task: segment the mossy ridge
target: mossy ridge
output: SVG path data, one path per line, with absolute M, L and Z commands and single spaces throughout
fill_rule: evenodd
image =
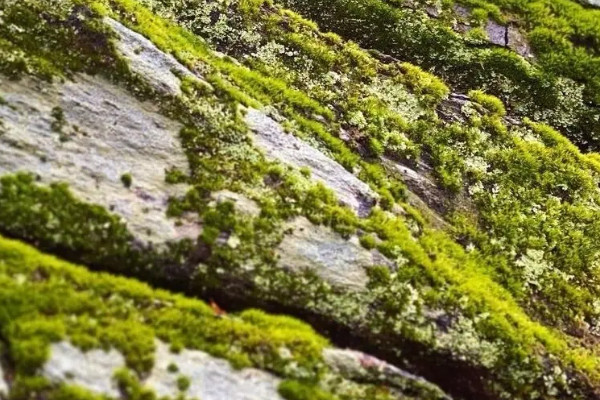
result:
M 388 254 L 394 254 L 394 248 L 393 243 L 388 243 L 387 246 L 387 250 Z M 419 257 L 423 257 L 417 253 L 419 252 L 415 253 L 416 257 L 415 260 L 419 260 Z M 399 241 L 398 245 L 400 245 L 400 247 L 398 248 L 402 249 L 400 241 Z M 410 242 L 410 235 L 407 236 Z M 417 269 L 412 272 L 417 272 L 418 268 Z M 407 252 L 409 250 L 404 250 L 404 252 Z M 402 226 L 401 224 L 398 226 Z M 397 255 L 397 251 L 395 254 Z
M 336 32 L 346 39 L 354 40 L 363 47 L 376 49 L 384 53 L 433 71 L 447 81 L 455 91 L 466 92 L 473 89 L 484 89 L 502 98 L 509 106 L 511 112 L 521 116 L 534 115 L 539 120 L 561 129 L 582 149 L 598 149 L 598 116 L 600 112 L 597 105 L 588 105 L 598 94 L 595 59 L 566 40 L 558 41 L 562 46 L 548 46 L 549 42 L 554 43 L 547 30 L 539 29 L 532 33 L 532 44 L 539 43 L 539 53 L 545 57 L 535 64 L 531 64 L 515 53 L 507 49 L 491 46 L 482 48 L 481 41 L 470 43 L 471 39 L 463 37 L 450 28 L 452 19 L 436 19 L 428 17 L 424 6 L 415 10 L 403 7 L 402 2 L 340 0 L 332 2 L 284 0 L 280 3 L 319 23 L 322 29 Z M 578 69 L 568 70 L 570 64 L 564 60 L 577 60 Z M 580 101 L 583 95 L 586 101 Z M 563 107 L 568 102 L 570 107 Z
M 467 169 L 464 162 L 465 159 L 486 163 L 485 157 L 462 154 L 452 151 L 451 146 L 445 140 L 462 141 L 461 136 L 468 145 L 469 140 L 477 139 L 476 136 L 489 135 L 496 137 L 495 141 L 510 144 L 511 139 L 506 140 L 508 133 L 501 120 L 506 113 L 505 107 L 499 100 L 480 91 L 471 91 L 472 101 L 481 103 L 483 109 L 475 111 L 485 115 L 474 118 L 472 127 L 461 127 L 457 125 L 447 130 L 441 129 L 434 123 L 420 123 L 408 128 L 413 130 L 413 135 L 408 135 L 418 143 L 423 143 L 433 155 L 437 173 L 442 184 L 453 190 L 461 190 L 465 182 L 464 174 L 480 175 L 482 171 L 472 167 Z M 231 50 L 234 55 L 242 56 L 247 49 L 235 40 L 226 36 L 219 36 L 217 43 L 224 50 Z M 521 288 L 516 287 L 523 278 L 506 270 L 499 273 L 503 275 L 497 279 L 508 285 L 518 297 L 523 294 Z M 269 21 L 277 21 L 278 11 L 269 3 L 254 3 L 253 19 L 262 10 L 268 17 Z M 308 23 L 301 23 L 294 25 L 296 18 L 288 17 L 285 21 L 293 27 L 287 29 L 293 32 L 309 32 L 312 36 L 315 28 Z M 421 130 L 434 131 L 440 131 L 443 135 L 447 135 L 442 142 L 434 143 L 429 142 L 437 135 L 420 138 Z M 194 20 L 187 15 L 185 24 L 201 33 L 211 37 L 210 27 L 204 26 L 196 28 Z M 296 116 L 294 122 L 303 124 L 310 131 L 313 122 L 301 116 Z M 589 306 L 585 306 L 586 321 L 593 321 L 595 317 Z M 267 28 L 260 33 L 269 37 L 281 28 L 269 28 L 267 23 Z M 316 59 L 331 63 L 332 58 L 327 52 L 324 56 L 317 53 Z M 408 86 L 415 85 L 425 79 L 406 79 Z M 412 74 L 411 66 L 405 64 L 401 67 L 405 69 L 406 76 Z M 499 263 L 498 271 L 505 267 L 506 261 L 496 260 L 492 263 Z M 315 54 L 314 45 L 310 42 L 306 53 Z M 229 9 L 212 5 L 223 14 L 227 14 Z M 232 24 L 243 31 L 240 21 L 234 19 Z M 156 8 L 161 9 L 162 2 L 152 2 Z M 577 300 L 578 305 L 575 309 L 582 310 L 582 302 Z M 368 70 L 359 68 L 361 72 L 368 76 Z M 295 46 L 294 50 L 302 52 L 302 47 Z M 252 65 L 260 64 L 260 60 L 253 60 Z M 316 34 L 317 40 L 328 40 Z M 363 65 L 377 65 L 377 63 L 371 62 Z M 568 323 L 572 323 L 576 317 L 572 317 Z M 364 109 L 364 102 L 358 109 Z M 197 2 L 187 2 L 188 6 Z M 314 128 L 318 132 L 322 131 L 318 128 Z M 445 92 L 442 86 L 441 93 Z M 413 90 L 419 91 L 418 87 Z M 174 10 L 167 8 L 170 12 Z M 317 133 L 320 137 L 324 135 Z M 570 299 L 575 300 L 571 295 Z M 343 67 L 338 67 L 343 71 Z M 285 60 L 279 62 L 285 63 Z
M 62 386 L 56 387 L 35 376 L 47 358 L 50 343 L 68 339 L 84 350 L 101 347 L 105 348 L 114 347 L 123 354 L 130 369 L 117 372 L 116 378 L 130 396 L 146 394 L 139 398 L 153 398 L 153 394 L 139 385 L 138 377 L 153 368 L 154 336 L 171 344 L 174 350 L 183 347 L 200 350 L 228 360 L 238 369 L 251 366 L 274 372 L 303 386 L 303 393 L 318 393 L 328 399 L 339 399 L 329 391 L 339 389 L 342 395 L 349 387 L 358 399 L 390 400 L 394 397 L 374 386 L 353 383 L 337 377 L 319 390 L 320 381 L 324 374 L 332 374 L 323 363 L 322 352 L 328 341 L 315 333 L 311 327 L 290 317 L 269 315 L 259 310 L 248 310 L 235 315 L 216 315 L 213 309 L 201 301 L 153 289 L 142 283 L 101 273 L 96 273 L 40 253 L 27 245 L 0 237 L 0 288 L 3 312 L 0 318 L 0 329 L 3 339 L 8 345 L 9 358 L 15 370 L 14 383 L 14 399 L 28 398 L 28 393 L 39 392 L 52 393 L 51 398 L 88 398 L 81 389 Z M 376 394 L 376 397 L 367 397 L 359 393 Z M 293 391 L 291 395 L 284 397 L 294 400 Z

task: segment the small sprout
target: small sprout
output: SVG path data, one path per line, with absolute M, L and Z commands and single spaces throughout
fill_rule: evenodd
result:
M 130 188 L 132 184 L 132 177 L 130 173 L 126 173 L 121 176 L 121 181 L 126 188 Z
M 180 391 L 185 391 L 190 387 L 190 383 L 191 383 L 189 378 L 183 375 L 180 375 L 177 379 L 177 386 Z

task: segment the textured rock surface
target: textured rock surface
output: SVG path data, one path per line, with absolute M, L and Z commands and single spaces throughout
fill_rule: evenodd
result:
M 282 267 L 294 271 L 311 270 L 331 284 L 336 286 L 354 289 L 363 289 L 368 281 L 365 268 L 382 263 L 383 257 L 362 248 L 356 237 L 346 240 L 330 229 L 325 227 L 312 225 L 306 218 L 300 217 L 288 224 L 287 229 L 292 232 L 285 236 L 278 249 L 279 263 Z
M 116 42 L 117 49 L 122 56 L 128 60 L 129 66 L 134 72 L 143 77 L 156 89 L 161 92 L 173 95 L 177 95 L 181 93 L 180 86 L 181 82 L 179 77 L 191 75 L 190 71 L 179 63 L 173 56 L 166 54 L 159 49 L 150 41 L 143 36 L 127 28 L 118 22 L 110 18 L 105 18 L 104 22 L 113 29 L 119 38 Z
M 264 150 L 268 157 L 299 168 L 304 167 L 310 168 L 313 177 L 325 183 L 329 188 L 333 189 L 341 202 L 354 210 L 360 216 L 366 216 L 375 202 L 375 195 L 368 185 L 346 170 L 340 165 L 322 153 L 296 137 L 285 132 L 279 124 L 260 111 L 249 109 L 245 120 L 255 133 L 254 141 L 257 146 Z
M 387 383 L 393 386 L 403 387 L 414 386 L 420 386 L 426 389 L 429 393 L 428 398 L 435 399 L 451 399 L 441 391 L 441 390 L 420 377 L 413 375 L 377 358 L 359 351 L 348 349 L 329 348 L 324 350 L 323 354 L 325 362 L 335 371 L 339 373 L 346 378 L 359 380 L 378 381 Z
M 247 368 L 240 370 L 234 370 L 227 361 L 215 358 L 201 351 L 184 350 L 177 354 L 170 352 L 168 346 L 158 341 L 157 346 L 155 366 L 145 384 L 153 389 L 159 397 L 164 396 L 176 398 L 180 391 L 177 385 L 177 378 L 182 375 L 190 379 L 189 389 L 185 393 L 187 397 L 205 400 L 282 400 L 277 391 L 280 380 L 263 371 Z M 180 372 L 176 373 L 169 372 L 168 368 L 170 364 L 176 365 Z
M 117 386 L 113 379 L 114 374 L 116 370 L 125 366 L 125 361 L 122 355 L 114 349 L 107 351 L 95 349 L 85 352 L 75 347 L 68 342 L 60 342 L 52 344 L 50 351 L 50 357 L 43 367 L 42 375 L 54 383 L 66 383 L 83 387 L 95 393 L 109 396 L 115 398 L 121 397 Z
M 0 397 L 5 397 L 8 395 L 9 391 L 9 387 L 8 383 L 5 378 L 5 373 L 1 365 L 0 366 Z
M 600 0 L 580 0 L 585 4 L 590 5 L 596 7 L 600 7 Z
M 19 82 L 4 80 L 0 86 L 0 94 L 8 104 L 0 107 L 0 118 L 3 122 L 4 132 L 0 137 L 0 173 L 29 172 L 36 174 L 43 183 L 66 182 L 78 197 L 88 202 L 102 205 L 123 218 L 134 236 L 143 241 L 157 243 L 185 238 L 196 238 L 199 229 L 193 220 L 178 226 L 166 217 L 167 199 L 185 193 L 185 187 L 165 184 L 165 169 L 172 167 L 185 171 L 189 168 L 177 137 L 181 126 L 159 114 L 156 106 L 139 101 L 121 89 L 100 78 L 80 75 L 62 84 L 50 84 L 30 79 Z M 64 122 L 57 128 L 53 110 L 64 113 Z M 132 185 L 127 189 L 120 179 L 123 174 L 132 175 Z

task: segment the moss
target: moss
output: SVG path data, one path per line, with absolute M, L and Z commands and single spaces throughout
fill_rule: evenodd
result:
M 191 384 L 190 380 L 187 376 L 181 375 L 179 376 L 178 376 L 176 381 L 177 387 L 179 391 L 184 392 L 188 390 Z
M 279 385 L 278 390 L 279 394 L 284 398 L 288 400 L 335 400 L 338 398 L 322 390 L 313 386 L 307 385 L 297 381 L 289 381 L 284 381 Z
M 494 96 L 488 95 L 480 90 L 469 91 L 469 97 L 484 108 L 485 112 L 493 116 L 500 117 L 504 117 L 506 114 L 506 110 L 504 105 L 501 100 Z
M 129 173 L 126 173 L 122 174 L 120 179 L 122 183 L 125 188 L 130 188 L 133 182 L 133 179 L 131 174 Z

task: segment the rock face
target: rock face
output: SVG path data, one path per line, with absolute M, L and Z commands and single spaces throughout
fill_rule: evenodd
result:
M 360 216 L 366 216 L 376 201 L 376 196 L 368 185 L 346 170 L 339 164 L 316 149 L 295 136 L 286 133 L 279 124 L 260 111 L 249 109 L 246 116 L 246 122 L 255 133 L 254 141 L 256 145 L 264 151 L 268 157 L 299 168 L 304 167 L 310 168 L 313 177 L 321 181 L 335 192 L 341 203 L 351 208 Z
M 118 52 L 127 60 L 132 71 L 143 77 L 158 91 L 172 95 L 177 95 L 181 93 L 180 86 L 181 82 L 179 78 L 192 75 L 189 70 L 180 64 L 173 56 L 166 54 L 158 49 L 153 43 L 141 35 L 132 31 L 113 19 L 109 18 L 104 18 L 104 22 L 114 30 L 118 37 L 116 44 Z
M 227 360 L 218 359 L 200 351 L 190 350 L 183 350 L 176 354 L 171 352 L 168 345 L 157 340 L 154 367 L 149 376 L 141 381 L 143 385 L 153 390 L 159 397 L 165 396 L 176 398 L 182 391 L 177 382 L 178 378 L 185 376 L 190 382 L 189 387 L 184 392 L 188 397 L 206 400 L 283 400 L 276 391 L 281 380 L 263 371 L 248 368 L 240 370 L 234 370 Z M 122 398 L 114 379 L 115 371 L 125 366 L 125 361 L 122 355 L 113 349 L 107 352 L 102 350 L 92 350 L 85 352 L 67 342 L 60 342 L 52 345 L 50 358 L 43 367 L 42 375 L 54 383 L 66 383 L 87 389 L 94 393 L 116 398 Z M 177 371 L 168 371 L 176 365 Z
M 235 371 L 227 361 L 218 359 L 200 351 L 184 350 L 177 354 L 170 352 L 169 347 L 158 341 L 157 345 L 155 366 L 144 385 L 154 389 L 158 397 L 167 396 L 174 399 L 181 392 L 177 384 L 177 377 L 182 376 L 189 378 L 190 384 L 184 394 L 190 398 L 195 398 L 205 400 L 283 400 L 276 391 L 281 380 L 261 370 L 247 368 Z M 176 365 L 180 372 L 176 373 L 168 371 L 170 365 Z
M 368 281 L 368 277 L 366 273 L 366 268 L 383 263 L 383 257 L 362 248 L 356 237 L 346 240 L 328 228 L 319 226 L 316 227 L 305 218 L 301 217 L 289 223 L 286 230 L 292 232 L 285 236 L 278 249 L 279 265 L 286 269 L 293 271 L 311 270 L 326 281 L 335 286 L 351 289 L 364 289 Z
M 599 7 L 600 9 L 600 0 L 581 0 L 581 2 L 587 5 L 589 5 L 593 7 Z
M 7 105 L 0 105 L 0 118 L 3 122 L 3 133 L 0 137 L 0 173 L 29 172 L 39 177 L 41 183 L 66 182 L 78 197 L 88 202 L 101 205 L 122 217 L 135 237 L 145 242 L 158 244 L 184 238 L 196 239 L 199 230 L 195 221 L 184 221 L 179 226 L 165 216 L 169 197 L 185 193 L 185 186 L 165 184 L 165 170 L 172 167 L 185 171 L 189 169 L 187 160 L 177 138 L 181 125 L 159 114 L 156 106 L 139 101 L 123 90 L 100 78 L 79 74 L 73 80 L 54 84 L 28 79 L 17 82 L 6 80 L 0 85 L 0 93 Z M 131 175 L 131 187 L 126 187 L 121 178 L 127 174 Z
M 116 370 L 125 366 L 125 361 L 122 355 L 112 348 L 109 352 L 97 349 L 84 352 L 68 342 L 58 342 L 51 346 L 49 359 L 43 367 L 42 376 L 57 384 L 65 382 L 85 388 L 95 393 L 117 398 L 121 396 L 113 377 Z

